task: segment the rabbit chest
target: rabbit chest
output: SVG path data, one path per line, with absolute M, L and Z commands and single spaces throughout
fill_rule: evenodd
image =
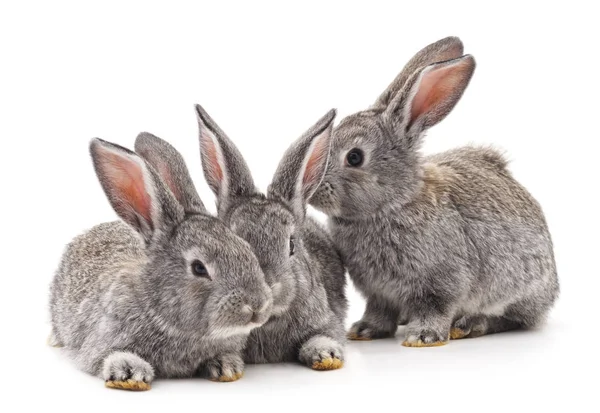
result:
M 141 356 L 153 365 L 157 374 L 163 377 L 190 377 L 196 375 L 201 367 L 205 362 L 228 352 L 236 353 L 242 348 L 245 338 L 236 336 L 223 340 L 210 340 L 198 335 L 167 334 L 163 332 L 149 331 L 147 337 L 136 342 L 130 350 Z
M 470 252 L 467 240 L 459 224 L 460 216 L 449 207 L 443 215 L 434 210 L 419 210 L 415 208 L 405 208 L 372 218 L 354 221 L 335 219 L 330 220 L 330 226 L 334 239 L 337 243 L 350 276 L 359 290 L 368 296 L 379 296 L 395 301 L 409 301 L 416 297 L 433 293 L 459 295 L 470 282 L 472 278 L 467 265 Z

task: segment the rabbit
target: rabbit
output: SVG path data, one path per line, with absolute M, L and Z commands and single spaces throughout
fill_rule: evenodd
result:
M 237 148 L 201 106 L 197 105 L 202 166 L 206 180 L 217 198 L 218 217 L 238 235 L 248 242 L 257 256 L 273 295 L 272 317 L 261 327 L 251 332 L 244 355 L 245 363 L 268 363 L 297 361 L 315 370 L 334 370 L 342 367 L 344 362 L 345 330 L 344 325 L 347 309 L 345 269 L 339 253 L 326 230 L 317 222 L 306 215 L 307 201 L 320 183 L 328 161 L 331 131 L 336 112 L 331 110 L 289 148 L 280 162 L 265 196 L 256 189 L 247 165 Z
M 154 159 L 156 170 L 135 153 L 115 144 L 98 139 L 91 140 L 90 149 L 96 173 L 103 189 L 121 221 L 102 223 L 74 239 L 67 247 L 51 286 L 50 308 L 52 325 L 51 344 L 65 348 L 81 369 L 104 379 L 107 387 L 132 390 L 148 390 L 154 377 L 185 377 L 204 375 L 215 381 L 232 381 L 241 378 L 244 366 L 242 352 L 250 331 L 268 320 L 272 305 L 272 296 L 259 263 L 248 244 L 224 226 L 222 222 L 208 214 L 193 185 L 183 159 L 172 147 L 161 147 L 158 138 L 144 132 L 137 137 L 136 151 L 161 154 Z
M 551 237 L 540 205 L 513 177 L 502 154 L 492 148 L 468 146 L 429 156 L 420 155 L 420 147 L 426 131 L 446 117 L 461 97 L 475 70 L 475 58 L 463 54 L 463 45 L 457 37 L 448 37 L 426 47 L 416 54 L 370 109 L 343 118 L 333 132 L 331 159 L 322 182 L 309 203 L 328 216 L 328 227 L 340 250 L 351 279 L 367 301 L 363 318 L 352 325 L 347 337 L 358 341 L 395 336 L 399 324 L 406 324 L 404 346 L 423 347 L 443 345 L 450 339 L 473 337 L 520 328 L 532 328 L 541 324 L 558 296 L 559 288 Z

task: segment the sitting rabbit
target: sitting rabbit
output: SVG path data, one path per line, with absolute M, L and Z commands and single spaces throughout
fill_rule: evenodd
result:
M 416 54 L 371 108 L 346 117 L 333 132 L 331 160 L 322 183 L 311 199 L 310 204 L 328 215 L 330 229 L 354 283 L 367 299 L 366 310 L 362 319 L 354 324 L 348 334 L 351 339 L 369 339 L 394 336 L 399 321 L 407 322 L 405 345 L 415 347 L 444 345 L 450 338 L 472 337 L 524 327 L 535 327 L 544 320 L 559 292 L 552 242 L 541 208 L 535 200 L 511 175 L 501 154 L 490 148 L 465 147 L 430 156 L 422 156 L 419 151 L 426 131 L 446 117 L 461 97 L 474 72 L 475 62 L 472 56 L 463 54 L 463 46 L 458 38 L 449 37 L 428 46 Z
M 257 257 L 273 294 L 273 309 L 271 318 L 262 327 L 251 332 L 245 352 L 244 361 L 251 363 L 298 361 L 316 370 L 330 370 L 342 367 L 344 358 L 345 333 L 343 323 L 347 309 L 345 293 L 345 272 L 340 255 L 326 231 L 315 221 L 306 215 L 307 202 L 321 181 L 328 161 L 330 138 L 335 111 L 331 111 L 303 136 L 291 146 L 282 159 L 265 196 L 257 191 L 247 165 L 236 147 L 200 105 L 196 106 L 199 123 L 202 165 L 207 182 L 217 196 L 218 216 L 238 235 L 248 241 Z
M 154 377 L 185 377 L 204 372 L 214 381 L 232 381 L 241 377 L 244 365 L 242 351 L 250 331 L 264 323 L 270 316 L 272 297 L 259 264 L 248 244 L 236 236 L 217 219 L 208 215 L 192 183 L 182 158 L 173 148 L 156 148 L 153 135 L 140 134 L 135 145 L 141 153 L 160 150 L 160 159 L 155 159 L 156 169 L 152 168 L 138 155 L 120 146 L 96 138 L 91 142 L 90 149 L 97 176 L 110 202 L 122 221 L 101 224 L 74 239 L 67 247 L 51 287 L 52 344 L 65 347 L 81 369 L 105 379 L 107 387 L 136 390 L 148 390 Z

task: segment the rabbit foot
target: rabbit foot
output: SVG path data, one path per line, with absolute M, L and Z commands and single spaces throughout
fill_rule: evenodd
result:
M 358 341 L 370 341 L 373 339 L 366 335 L 359 335 L 358 333 L 352 332 L 348 332 L 347 337 L 349 340 Z
M 231 382 L 239 380 L 243 375 L 244 363 L 241 357 L 236 354 L 227 354 L 212 360 L 207 363 L 206 368 L 207 368 L 210 380 L 216 382 Z
M 340 343 L 326 336 L 315 336 L 308 340 L 302 347 L 300 351 L 299 360 L 303 363 L 315 370 L 335 370 L 343 367 L 343 348 Z
M 347 334 L 347 338 L 350 340 L 361 341 L 369 341 L 374 339 L 391 337 L 393 334 L 388 331 L 385 331 L 377 327 L 366 321 L 360 320 L 352 325 L 352 326 Z
M 469 332 L 457 327 L 453 327 L 450 331 L 450 339 L 454 340 L 459 339 L 466 338 L 464 337 L 468 336 Z
M 438 333 L 432 330 L 422 330 L 418 332 L 412 332 L 408 331 L 405 341 L 401 344 L 406 347 L 433 347 L 440 346 L 444 345 L 448 343 L 448 337 L 443 337 Z
M 105 359 L 102 374 L 103 379 L 104 377 L 106 387 L 118 389 L 138 391 L 149 390 L 151 381 L 153 380 L 154 374 L 152 366 L 140 357 L 132 353 L 126 352 L 114 352 Z

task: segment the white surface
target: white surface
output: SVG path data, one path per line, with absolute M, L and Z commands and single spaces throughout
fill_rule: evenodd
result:
M 597 312 L 598 277 L 598 151 L 598 25 L 592 2 L 503 2 L 492 7 L 490 2 L 391 3 L 362 2 L 357 5 L 300 2 L 296 7 L 273 4 L 166 5 L 161 7 L 144 3 L 111 4 L 105 1 L 96 5 L 16 2 L 0 5 L 0 111 L 2 214 L 1 336 L 0 411 L 23 411 L 27 407 L 79 412 L 112 411 L 313 411 L 355 408 L 417 411 L 512 410 L 597 406 L 598 337 Z M 206 204 L 214 211 L 213 198 L 201 174 L 193 103 L 201 103 L 239 146 L 261 188 L 265 189 L 285 148 L 331 107 L 339 108 L 339 118 L 368 106 L 419 48 L 448 35 L 459 35 L 478 63 L 473 81 L 455 111 L 429 134 L 424 151 L 429 153 L 472 142 L 498 144 L 513 159 L 511 169 L 543 205 L 553 236 L 563 295 L 542 331 L 511 333 L 453 342 L 442 348 L 414 349 L 401 347 L 402 329 L 395 340 L 349 344 L 345 368 L 334 372 L 314 372 L 298 365 L 250 366 L 241 382 L 226 384 L 197 380 L 158 380 L 150 392 L 137 394 L 106 390 L 100 380 L 81 373 L 56 350 L 45 346 L 48 326 L 48 287 L 65 244 L 75 235 L 97 223 L 116 218 L 97 182 L 88 155 L 88 140 L 96 136 L 131 147 L 137 133 L 144 129 L 168 140 L 183 153 Z M 352 288 L 349 324 L 361 317 L 364 303 Z

